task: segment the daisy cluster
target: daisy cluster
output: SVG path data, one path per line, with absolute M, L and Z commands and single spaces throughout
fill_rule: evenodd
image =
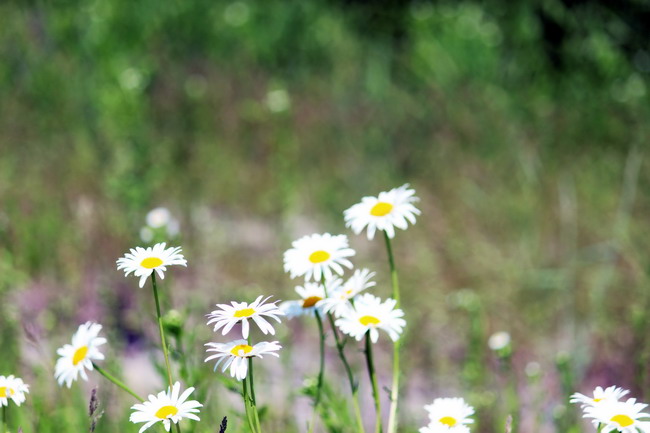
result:
M 217 309 L 208 314 L 208 325 L 213 325 L 214 332 L 221 330 L 222 335 L 226 335 L 238 324 L 241 328 L 241 338 L 225 343 L 210 342 L 206 344 L 208 353 L 213 353 L 206 358 L 205 362 L 216 360 L 214 371 L 222 364 L 222 373 L 229 369 L 230 375 L 238 380 L 242 380 L 246 378 L 248 371 L 249 361 L 256 357 L 262 358 L 266 354 L 279 357 L 278 352 L 281 348 L 277 341 L 264 341 L 251 345 L 250 340 L 250 320 L 265 334 L 275 335 L 275 329 L 268 319 L 281 323 L 280 319 L 285 313 L 276 306 L 277 301 L 267 302 L 271 297 L 264 298 L 260 295 L 255 301 L 249 304 L 245 302 L 231 302 L 231 304 L 216 304 Z
M 598 432 L 607 433 L 613 432 L 628 433 L 650 432 L 650 413 L 644 412 L 648 405 L 640 402 L 633 398 L 622 399 L 629 394 L 629 390 L 614 386 L 603 389 L 600 385 L 594 389 L 592 396 L 576 393 L 571 396 L 570 403 L 579 404 L 583 411 L 583 417 L 591 419 L 592 423 Z

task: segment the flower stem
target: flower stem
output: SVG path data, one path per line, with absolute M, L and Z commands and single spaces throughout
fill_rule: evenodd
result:
M 3 406 L 2 409 L 2 419 L 0 423 L 2 433 L 5 433 L 7 428 L 6 423 L 7 425 L 7 406 Z
M 321 394 L 323 385 L 324 375 L 324 367 L 325 361 L 324 357 L 325 345 L 325 337 L 322 320 L 319 313 L 318 308 L 314 311 L 319 330 L 320 338 L 320 365 L 316 393 L 314 401 L 314 410 L 309 428 L 309 433 L 313 432 L 321 398 Z
M 253 358 L 249 356 L 248 360 L 249 364 L 249 375 L 250 379 L 249 380 L 250 394 L 251 408 L 253 413 L 253 417 L 257 431 L 259 433 L 261 433 L 261 426 L 258 412 L 256 406 L 256 400 L 254 388 L 254 381 L 253 362 Z
M 132 390 L 117 378 L 106 371 L 93 362 L 92 361 L 93 368 L 108 380 L 141 402 L 145 400 Z
M 171 371 L 171 365 L 170 365 L 168 348 L 166 342 L 163 325 L 161 311 L 156 281 L 155 270 L 151 275 L 152 284 L 155 301 L 157 318 L 161 340 L 162 347 L 165 361 L 170 390 L 173 386 L 173 381 Z
M 383 431 L 382 424 L 381 407 L 379 391 L 374 366 L 371 340 L 369 331 L 366 332 L 365 351 L 368 371 L 372 387 L 373 395 L 376 412 L 376 421 L 375 432 L 380 433 Z
M 242 396 L 243 396 L 245 412 L 247 420 L 251 433 L 256 433 L 255 425 L 251 417 L 250 410 L 249 411 L 250 402 L 249 398 L 248 393 L 247 379 L 245 377 L 242 381 Z
M 400 371 L 399 356 L 401 339 L 394 341 L 393 350 L 393 374 L 390 397 L 390 407 L 388 423 L 388 433 L 396 433 L 397 423 L 397 414 L 399 393 Z M 387 250 L 391 276 L 392 288 L 392 297 L 396 302 L 396 308 L 400 308 L 400 294 L 398 277 L 391 244 L 390 239 L 384 230 L 384 236 Z

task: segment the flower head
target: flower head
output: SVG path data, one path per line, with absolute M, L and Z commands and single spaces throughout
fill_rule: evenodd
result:
M 166 248 L 166 243 L 159 243 L 151 247 L 146 248 L 138 247 L 130 250 L 130 253 L 126 253 L 125 256 L 117 260 L 117 270 L 124 270 L 126 276 L 133 272 L 135 277 L 140 277 L 139 286 L 143 287 L 147 278 L 155 271 L 161 279 L 164 279 L 164 273 L 168 265 L 178 265 L 187 266 L 187 262 L 182 255 L 180 247 L 174 247 Z
M 491 335 L 488 340 L 488 345 L 490 349 L 494 351 L 498 351 L 506 348 L 510 344 L 511 340 L 510 334 L 504 331 L 500 331 Z
M 602 425 L 600 432 L 605 433 L 615 432 L 626 433 L 650 432 L 650 424 L 648 421 L 650 414 L 642 412 L 648 405 L 641 403 L 637 403 L 635 398 L 631 398 L 626 401 L 604 400 L 593 406 L 588 406 L 584 407 L 584 413 L 583 417 L 590 418 L 595 426 Z
M 623 397 L 629 393 L 629 391 L 620 387 L 612 386 L 605 389 L 599 386 L 594 389 L 592 397 L 578 393 L 573 394 L 570 399 L 570 403 L 579 403 L 584 408 L 588 406 L 594 406 L 602 402 L 608 401 L 606 402 L 618 401 Z
M 467 425 L 473 423 L 473 419 L 469 418 L 474 414 L 474 409 L 470 406 L 461 398 L 437 398 L 429 405 L 423 406 L 429 413 L 430 422 L 428 426 L 420 430 L 421 433 L 435 433 L 439 432 L 460 433 L 464 433 L 469 432 Z
M 376 230 L 384 230 L 390 239 L 395 235 L 395 227 L 405 230 L 408 226 L 408 222 L 415 225 L 417 215 L 421 213 L 413 204 L 419 200 L 414 196 L 415 190 L 409 188 L 409 183 L 386 192 L 380 192 L 377 197 L 363 197 L 361 202 L 356 204 L 344 211 L 346 226 L 351 228 L 355 234 L 360 234 L 366 226 L 368 239 L 373 239 Z
M 130 407 L 133 411 L 129 419 L 132 423 L 146 423 L 140 428 L 139 433 L 141 433 L 158 422 L 162 422 L 165 429 L 170 432 L 171 423 L 178 424 L 182 418 L 185 418 L 200 421 L 199 417 L 195 415 L 203 405 L 196 400 L 186 400 L 195 388 L 191 387 L 186 390 L 179 396 L 180 388 L 180 383 L 176 382 L 170 390 L 168 387 L 167 391 L 162 391 L 155 396 L 152 394 L 148 396 L 148 400 L 144 402 Z
M 262 300 L 263 296 L 259 296 L 253 303 L 249 304 L 245 302 L 231 302 L 231 305 L 221 304 L 215 305 L 220 309 L 211 312 L 208 316 L 209 320 L 206 324 L 210 325 L 214 323 L 214 332 L 223 327 L 222 336 L 230 331 L 235 324 L 241 322 L 242 326 L 242 335 L 245 340 L 249 335 L 249 324 L 248 319 L 253 320 L 264 334 L 275 334 L 274 328 L 263 316 L 271 318 L 280 323 L 280 316 L 285 314 L 281 309 L 276 306 L 276 301 L 266 304 L 265 303 L 270 297 Z
M 353 337 L 357 340 L 361 340 L 368 331 L 372 342 L 376 343 L 378 339 L 378 329 L 381 329 L 388 333 L 389 337 L 394 341 L 398 340 L 406 323 L 403 318 L 404 314 L 401 309 L 395 309 L 396 301 L 390 298 L 383 302 L 377 297 L 367 293 L 358 296 L 354 302 L 354 306 L 346 309 L 341 316 L 335 323 L 340 328 L 342 332 Z
M 103 326 L 89 321 L 84 324 L 80 325 L 76 333 L 73 335 L 71 344 L 66 344 L 57 350 L 57 354 L 60 356 L 55 367 L 55 376 L 61 386 L 65 382 L 67 387 L 70 388 L 73 381 L 77 380 L 79 374 L 84 380 L 88 379 L 85 369 L 93 371 L 93 360 L 104 360 L 104 355 L 99 351 L 98 347 L 106 343 L 106 339 L 98 336 Z
M 322 284 L 311 282 L 307 282 L 302 286 L 296 286 L 295 290 L 301 299 L 282 302 L 279 307 L 289 319 L 301 315 L 314 315 L 315 310 L 321 308 L 322 302 L 326 297 L 324 288 Z
M 26 399 L 25 394 L 29 392 L 28 387 L 20 378 L 11 375 L 7 377 L 0 375 L 0 406 L 8 406 L 8 401 L 11 400 L 19 407 Z
M 276 352 L 282 348 L 277 341 L 269 342 L 262 342 L 258 343 L 253 346 L 249 345 L 247 340 L 240 339 L 227 343 L 207 343 L 208 348 L 206 352 L 215 352 L 215 354 L 208 356 L 204 362 L 208 362 L 214 359 L 218 360 L 214 367 L 214 371 L 223 362 L 222 372 L 225 372 L 230 366 L 230 374 L 238 380 L 242 380 L 247 377 L 248 365 L 248 358 L 257 357 L 262 358 L 265 353 L 273 356 L 280 357 Z
M 354 265 L 346 258 L 354 255 L 355 251 L 348 246 L 348 238 L 344 235 L 333 235 L 326 233 L 305 236 L 293 242 L 291 248 L 284 253 L 284 266 L 285 272 L 290 272 L 291 277 L 304 276 L 307 281 L 311 280 L 320 281 L 323 276 L 327 279 L 331 279 L 333 275 L 332 271 L 340 275 L 344 273 L 343 266 L 351 269 Z
M 328 297 L 322 301 L 322 308 L 325 313 L 332 312 L 336 317 L 340 317 L 350 305 L 350 301 L 361 292 L 377 284 L 370 279 L 376 274 L 366 269 L 357 269 L 351 277 L 343 284 L 338 280 L 330 287 L 328 284 Z

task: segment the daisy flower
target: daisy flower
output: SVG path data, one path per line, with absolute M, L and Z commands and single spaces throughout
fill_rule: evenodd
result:
M 286 314 L 282 310 L 275 305 L 277 301 L 266 304 L 265 303 L 270 297 L 262 300 L 263 296 L 259 296 L 253 303 L 249 304 L 245 302 L 231 302 L 231 305 L 221 304 L 215 305 L 220 309 L 211 312 L 208 316 L 209 320 L 206 324 L 210 325 L 214 323 L 214 332 L 223 327 L 222 336 L 230 331 L 235 324 L 241 322 L 242 326 L 242 335 L 245 340 L 249 335 L 249 324 L 248 319 L 252 319 L 264 334 L 275 334 L 274 328 L 263 316 L 271 318 L 280 323 L 280 319 L 278 316 Z
M 302 286 L 297 286 L 295 290 L 301 299 L 282 302 L 279 307 L 289 319 L 301 315 L 314 315 L 314 311 L 318 308 L 320 309 L 321 303 L 326 297 L 324 288 L 322 284 L 311 282 L 307 282 Z
M 395 227 L 405 230 L 408 226 L 408 222 L 415 225 L 417 215 L 421 213 L 412 203 L 417 202 L 418 198 L 414 196 L 415 190 L 409 188 L 409 183 L 386 192 L 380 192 L 377 197 L 363 197 L 361 202 L 344 211 L 344 217 L 347 227 L 351 228 L 355 234 L 360 234 L 366 226 L 368 239 L 373 239 L 376 230 L 384 230 L 390 239 L 395 235 Z
M 7 377 L 0 375 L 0 407 L 8 405 L 9 398 L 19 407 L 26 399 L 25 394 L 29 392 L 28 387 L 20 378 L 11 375 Z
M 594 389 L 592 397 L 578 393 L 573 394 L 570 399 L 570 403 L 580 403 L 581 407 L 594 406 L 601 402 L 608 401 L 618 401 L 623 397 L 629 393 L 629 391 L 620 387 L 612 386 L 605 389 L 599 386 Z
M 168 265 L 178 265 L 187 266 L 187 262 L 182 255 L 180 247 L 174 247 L 166 248 L 166 243 L 159 243 L 151 247 L 146 248 L 138 247 L 130 250 L 130 253 L 126 253 L 125 256 L 117 260 L 117 270 L 124 270 L 126 276 L 133 272 L 135 277 L 140 277 L 139 286 L 143 287 L 147 278 L 155 271 L 161 279 L 164 279 L 164 273 Z
M 340 275 L 344 273 L 343 266 L 352 269 L 353 265 L 347 258 L 354 255 L 355 251 L 349 247 L 347 235 L 333 235 L 326 233 L 305 236 L 293 242 L 291 248 L 284 253 L 284 271 L 290 273 L 291 279 L 303 275 L 307 281 L 313 278 L 316 281 L 320 281 L 323 276 L 327 279 L 331 279 L 333 275 L 332 271 Z
M 336 284 L 336 287 L 331 290 L 328 286 L 328 297 L 322 301 L 322 308 L 325 313 L 333 312 L 336 317 L 340 317 L 349 306 L 352 299 L 361 292 L 377 284 L 370 279 L 376 274 L 366 269 L 356 270 L 352 276 L 343 284 Z
M 222 362 L 224 362 L 222 372 L 225 372 L 230 366 L 230 374 L 238 380 L 246 379 L 248 367 L 248 358 L 257 357 L 261 358 L 266 354 L 278 357 L 277 351 L 282 348 L 277 341 L 269 342 L 261 342 L 252 346 L 248 344 L 247 340 L 240 339 L 227 343 L 210 343 L 204 344 L 209 347 L 206 352 L 215 352 L 215 354 L 208 356 L 204 362 L 208 362 L 214 359 L 218 359 L 214 367 L 215 371 Z
M 203 405 L 196 400 L 186 400 L 195 388 L 191 387 L 186 390 L 179 396 L 180 388 L 180 383 L 176 382 L 170 390 L 168 387 L 167 391 L 162 391 L 155 396 L 151 393 L 148 397 L 148 401 L 132 406 L 133 413 L 130 416 L 129 420 L 134 423 L 146 423 L 140 428 L 139 433 L 141 433 L 158 422 L 162 422 L 165 429 L 170 432 L 172 422 L 177 425 L 182 418 L 184 418 L 200 421 L 199 417 L 195 415 Z
M 468 432 L 467 424 L 471 424 L 475 421 L 469 417 L 474 414 L 474 409 L 470 406 L 461 398 L 437 398 L 429 405 L 423 407 L 429 412 L 430 424 L 419 431 L 422 433 L 451 432 L 457 433 Z
M 648 405 L 641 403 L 637 403 L 635 398 L 630 398 L 626 402 L 611 400 L 604 400 L 593 406 L 585 406 L 583 418 L 591 418 L 595 426 L 601 425 L 603 427 L 598 432 L 607 433 L 614 432 L 627 433 L 650 432 L 650 424 L 648 421 L 650 414 L 642 412 Z
M 369 330 L 372 343 L 376 343 L 378 339 L 378 329 L 382 329 L 389 334 L 390 338 L 394 341 L 398 340 L 406 323 L 403 318 L 404 314 L 402 310 L 395 308 L 396 302 L 394 299 L 388 299 L 382 303 L 381 299 L 375 296 L 366 293 L 355 298 L 353 307 L 346 308 L 341 317 L 334 323 L 340 328 L 342 332 L 353 337 L 357 340 L 360 341 Z
M 93 370 L 92 360 L 104 360 L 104 355 L 99 351 L 98 347 L 106 343 L 106 339 L 98 336 L 102 326 L 96 323 L 91 322 L 87 322 L 80 326 L 75 334 L 73 335 L 71 344 L 66 344 L 57 350 L 57 353 L 60 357 L 57 361 L 55 368 L 55 377 L 61 387 L 64 381 L 69 389 L 73 381 L 77 380 L 79 373 L 84 380 L 89 380 L 84 369 Z

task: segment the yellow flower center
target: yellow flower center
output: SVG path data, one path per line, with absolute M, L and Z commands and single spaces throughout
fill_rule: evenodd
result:
M 457 423 L 457 421 L 455 418 L 447 416 L 440 418 L 439 422 L 446 425 L 450 427 L 454 427 Z
M 15 392 L 13 389 L 5 387 L 0 387 L 0 398 L 4 398 L 9 397 L 15 394 Z
M 231 349 L 230 353 L 235 356 L 239 356 L 242 357 L 247 354 L 251 352 L 253 349 L 253 347 L 249 345 L 243 344 L 235 346 Z
M 156 417 L 160 419 L 166 419 L 171 416 L 175 415 L 178 413 L 178 409 L 174 406 L 168 405 L 169 406 L 164 406 L 157 410 L 155 414 Z
M 319 250 L 314 252 L 309 256 L 309 260 L 313 263 L 316 264 L 324 262 L 329 259 L 331 255 L 327 252 L 323 250 Z
M 156 257 L 151 257 L 143 259 L 140 265 L 145 268 L 150 269 L 156 268 L 157 267 L 163 264 L 163 262 L 160 258 Z
M 88 351 L 88 347 L 86 346 L 82 346 L 75 351 L 72 362 L 74 366 L 78 365 L 80 362 L 84 360 L 86 356 Z
M 611 418 L 611 421 L 618 423 L 620 427 L 627 427 L 633 424 L 634 424 L 634 420 L 628 416 L 623 414 L 618 414 L 620 415 L 616 415 Z
M 235 318 L 249 317 L 253 315 L 255 312 L 255 310 L 251 308 L 244 308 L 246 309 L 237 310 L 234 315 Z
M 305 299 L 304 298 L 303 304 L 303 308 L 308 308 L 312 307 L 318 302 L 323 299 L 323 298 L 316 296 L 312 296 Z
M 371 216 L 381 217 L 386 215 L 390 213 L 393 208 L 393 205 L 389 203 L 383 202 L 379 202 L 374 205 L 370 211 Z
M 596 403 L 597 403 L 603 400 L 602 398 L 595 398 L 592 400 Z
M 367 316 L 360 317 L 359 322 L 365 326 L 374 325 L 376 325 L 380 323 L 379 319 L 373 316 L 365 315 Z

